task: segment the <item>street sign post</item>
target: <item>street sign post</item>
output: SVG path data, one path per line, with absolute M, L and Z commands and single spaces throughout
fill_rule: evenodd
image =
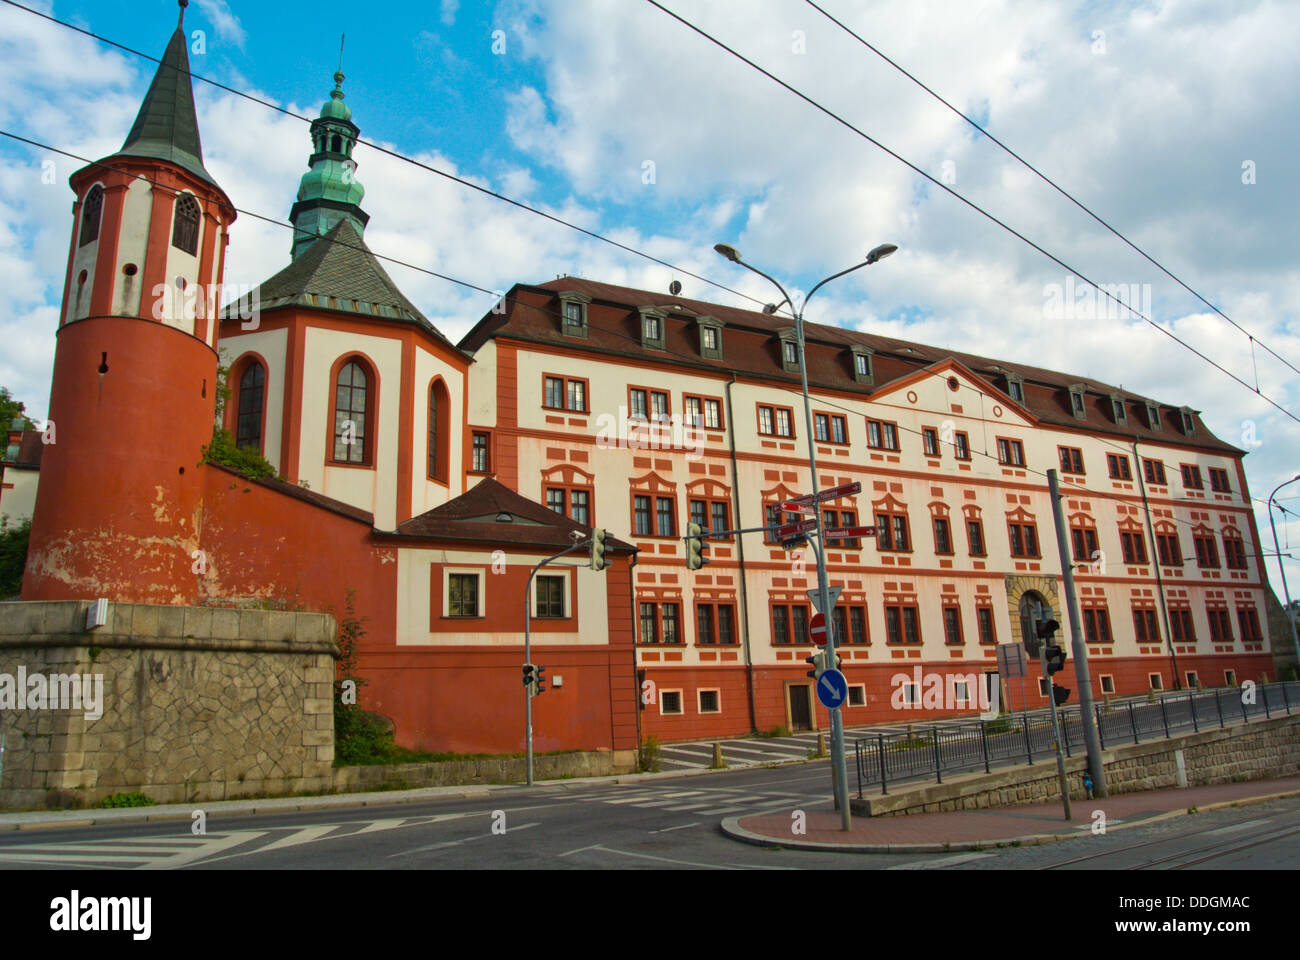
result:
M 1001 644 L 996 648 L 998 667 L 998 671 L 1004 679 L 1020 678 L 1026 675 L 1027 663 L 1023 647 L 1018 643 Z
M 876 526 L 854 526 L 850 527 L 836 527 L 826 528 L 823 532 L 824 539 L 828 540 L 847 539 L 875 536 L 877 532 Z
M 789 499 L 781 504 L 781 510 L 789 512 L 810 512 L 802 509 L 825 501 L 855 495 L 861 492 L 861 483 L 856 481 L 851 483 L 823 490 L 814 495 L 809 494 Z
M 826 618 L 823 613 L 817 612 L 811 619 L 809 625 L 809 635 L 815 645 L 822 646 L 826 645 L 827 635 L 827 627 Z
M 835 710 L 839 708 L 846 702 L 848 695 L 848 688 L 847 681 L 843 673 L 833 667 L 823 671 L 817 678 L 816 687 L 819 700 L 828 710 Z
M 815 520 L 804 520 L 781 525 L 774 528 L 775 539 L 779 541 L 801 536 L 814 530 L 817 524 Z

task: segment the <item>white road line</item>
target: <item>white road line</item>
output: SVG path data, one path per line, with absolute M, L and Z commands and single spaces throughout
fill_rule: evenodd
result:
M 506 834 L 495 834 L 491 833 L 463 838 L 459 840 L 446 841 L 419 847 L 389 855 L 388 859 L 407 855 L 455 846 L 481 839 L 494 836 L 507 836 L 511 833 L 528 829 L 540 825 L 539 821 L 507 828 Z
M 689 824 L 675 826 L 658 830 L 648 831 L 653 834 L 667 832 L 671 832 L 692 827 L 699 825 L 699 822 L 693 822 Z
M 889 870 L 919 870 L 940 869 L 949 866 L 993 856 L 993 854 L 979 853 L 967 853 L 946 858 L 910 863 L 888 867 Z
M 594 847 L 586 848 L 642 859 L 652 860 L 660 862 L 680 864 L 709 869 L 727 870 L 732 869 L 744 869 L 730 867 L 725 865 L 687 861 L 661 857 L 606 848 L 601 845 L 595 845 Z
M 622 804 L 642 802 L 653 799 L 660 794 L 652 793 L 638 793 L 636 795 L 605 800 L 604 802 L 611 804 Z
M 1255 819 L 1211 830 L 1205 831 L 1206 835 L 1222 834 L 1271 823 L 1271 819 L 1266 818 L 1264 819 Z

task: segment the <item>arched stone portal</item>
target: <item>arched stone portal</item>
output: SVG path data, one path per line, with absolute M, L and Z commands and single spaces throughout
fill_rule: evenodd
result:
M 1023 642 L 1025 631 L 1043 619 L 1058 618 L 1056 611 L 1061 608 L 1056 581 L 1052 578 L 1040 576 L 1008 576 L 1005 580 L 1008 608 L 1012 637 L 1015 643 Z

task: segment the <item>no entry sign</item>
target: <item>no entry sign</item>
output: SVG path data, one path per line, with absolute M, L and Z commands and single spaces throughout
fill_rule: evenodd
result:
M 815 613 L 809 623 L 809 633 L 811 638 L 814 643 L 820 646 L 824 646 L 827 641 L 827 627 L 826 618 L 823 613 Z

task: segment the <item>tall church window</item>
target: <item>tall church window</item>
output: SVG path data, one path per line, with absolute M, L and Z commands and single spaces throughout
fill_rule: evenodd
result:
M 89 191 L 83 204 L 79 242 L 78 246 L 84 246 L 98 239 L 101 217 L 104 192 L 102 186 L 96 185 Z
M 339 370 L 335 386 L 333 445 L 333 461 L 342 463 L 365 464 L 370 463 L 370 406 L 373 401 L 371 380 L 366 369 L 358 359 L 346 362 Z
M 177 198 L 175 209 L 172 245 L 191 255 L 196 255 L 198 243 L 200 211 L 197 201 L 191 195 L 183 195 Z
M 429 391 L 428 432 L 428 478 L 447 483 L 449 476 L 450 442 L 450 428 L 449 424 L 450 400 L 448 391 L 442 379 L 437 379 L 431 385 Z
M 251 361 L 239 379 L 238 412 L 236 431 L 236 445 L 240 448 L 251 448 L 261 453 L 262 437 L 265 371 L 261 364 L 256 361 Z

